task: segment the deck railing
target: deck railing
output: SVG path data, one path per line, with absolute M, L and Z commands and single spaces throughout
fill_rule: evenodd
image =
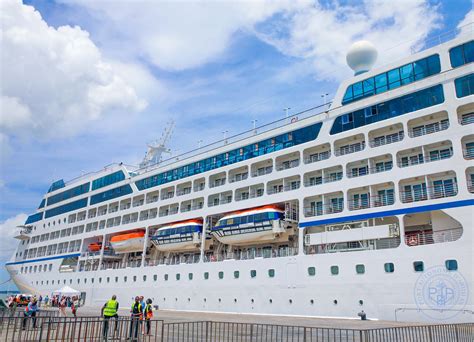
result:
M 441 230 L 426 232 L 421 232 L 411 233 L 407 232 L 405 235 L 405 243 L 409 246 L 427 245 L 429 244 L 449 242 L 458 240 L 462 236 L 463 232 L 462 227 L 453 228 Z

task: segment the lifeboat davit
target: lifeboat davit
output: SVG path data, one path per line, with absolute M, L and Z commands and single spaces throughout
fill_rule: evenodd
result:
M 260 207 L 252 208 L 231 213 L 221 218 L 211 230 L 214 237 L 219 241 L 224 244 L 240 246 L 244 245 L 265 243 L 281 241 L 288 241 L 289 231 L 286 229 L 292 226 L 284 221 L 284 210 L 276 205 L 268 205 Z
M 186 252 L 199 250 L 201 242 L 201 236 L 203 228 L 203 219 L 193 219 L 191 220 L 181 221 L 159 228 L 151 238 L 153 243 L 159 251 L 166 252 Z
M 128 232 L 113 236 L 110 240 L 110 243 L 114 251 L 118 254 L 123 253 L 138 252 L 142 252 L 143 250 L 145 238 L 145 230 L 137 230 L 139 231 Z

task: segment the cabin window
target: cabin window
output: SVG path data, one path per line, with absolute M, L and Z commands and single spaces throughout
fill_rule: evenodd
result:
M 275 270 L 273 269 L 269 269 L 268 271 L 268 275 L 271 279 L 272 278 L 275 276 Z
M 145 274 L 143 277 L 143 281 L 145 282 L 147 278 L 147 277 Z
M 124 276 L 123 280 L 124 278 L 124 282 L 127 282 L 127 276 Z
M 240 274 L 239 271 L 234 271 L 234 278 L 237 279 L 238 279 Z
M 133 282 L 136 282 L 137 278 L 136 276 L 133 276 Z
M 158 278 L 156 274 L 153 276 L 153 280 L 156 281 L 157 281 L 157 277 Z
M 256 270 L 251 270 L 250 273 L 251 278 L 255 278 L 257 274 Z
M 224 277 L 224 272 L 222 271 L 221 270 L 218 274 L 219 279 L 223 279 Z
M 364 274 L 365 272 L 365 265 L 361 264 L 357 264 L 356 267 L 356 273 L 359 274 Z
M 451 259 L 450 260 L 446 260 L 445 263 L 446 269 L 449 271 L 456 271 L 458 269 L 458 265 L 457 260 Z
M 390 262 L 391 263 L 385 263 L 384 265 L 384 269 L 386 273 L 393 273 L 394 271 L 394 264 Z
M 193 279 L 193 273 L 188 273 L 188 279 L 191 280 Z
M 308 267 L 307 272 L 308 270 L 308 275 L 310 276 L 314 276 L 316 275 L 316 271 L 315 267 Z
M 413 262 L 413 267 L 415 272 L 423 272 L 424 270 L 424 265 L 423 261 L 417 261 Z
M 203 274 L 205 280 L 208 280 L 209 278 L 209 272 L 204 272 L 204 276 Z
M 164 274 L 164 280 L 167 281 L 168 281 L 169 277 L 168 274 Z
M 331 266 L 330 270 L 332 275 L 338 275 L 339 273 L 339 267 L 337 266 Z
M 180 273 L 177 273 L 176 276 L 176 280 L 179 281 L 180 279 Z
M 100 284 L 102 282 L 102 278 L 100 276 L 98 280 Z

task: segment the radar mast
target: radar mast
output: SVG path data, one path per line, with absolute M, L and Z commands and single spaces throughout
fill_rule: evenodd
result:
M 150 166 L 159 164 L 162 160 L 163 153 L 171 153 L 171 150 L 166 146 L 170 139 L 174 129 L 175 125 L 174 121 L 170 120 L 167 124 L 160 138 L 147 144 L 148 149 L 145 156 L 143 160 L 140 164 L 140 168 L 145 168 Z

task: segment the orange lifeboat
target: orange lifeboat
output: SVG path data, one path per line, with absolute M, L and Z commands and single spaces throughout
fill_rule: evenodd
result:
M 137 231 L 129 232 L 121 234 L 114 236 L 110 239 L 110 243 L 116 254 L 117 253 L 122 253 L 139 252 L 143 251 L 144 244 L 145 238 L 145 230 L 139 230 Z
M 102 243 L 100 242 L 96 242 L 94 243 L 90 243 L 88 247 L 89 251 L 93 252 L 97 252 L 101 250 L 102 246 Z

